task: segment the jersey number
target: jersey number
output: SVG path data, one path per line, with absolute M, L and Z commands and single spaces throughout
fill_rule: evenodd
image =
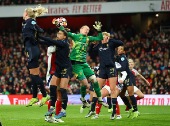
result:
M 27 54 L 27 60 L 29 60 L 29 53 L 27 51 L 26 56 Z

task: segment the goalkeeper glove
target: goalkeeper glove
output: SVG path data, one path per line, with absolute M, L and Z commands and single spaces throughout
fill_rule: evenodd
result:
M 97 21 L 99 22 L 95 21 L 95 25 L 92 26 L 98 31 L 102 31 L 101 30 L 102 25 L 101 22 Z

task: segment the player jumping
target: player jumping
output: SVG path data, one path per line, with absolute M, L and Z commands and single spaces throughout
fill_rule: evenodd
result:
M 71 37 L 73 42 L 72 52 L 70 56 L 71 61 L 73 69 L 73 73 L 78 80 L 82 83 L 81 90 L 81 96 L 80 100 L 83 102 L 84 106 L 89 107 L 90 107 L 90 105 L 85 99 L 86 91 L 88 83 L 87 78 L 93 83 L 93 85 L 95 92 L 96 93 L 98 98 L 99 104 L 101 104 L 107 107 L 109 106 L 107 104 L 103 102 L 101 95 L 101 93 L 100 89 L 99 84 L 94 73 L 86 62 L 86 60 L 87 48 L 90 42 L 97 41 L 101 41 L 103 38 L 103 36 L 101 32 L 101 28 L 102 26 L 100 22 L 96 23 L 96 27 L 94 24 L 94 28 L 99 32 L 98 34 L 100 35 L 97 37 L 93 37 L 87 36 L 89 32 L 89 27 L 85 25 L 80 28 L 80 34 L 74 34 L 70 32 L 68 32 L 68 37 Z M 64 29 L 64 27 L 60 25 L 60 24 L 55 18 L 53 23 L 57 25 L 56 26 L 60 28 L 60 30 Z
M 56 111 L 56 115 L 52 118 L 54 119 L 54 123 L 57 123 L 59 118 L 64 117 L 66 117 L 66 111 L 68 99 L 67 93 L 67 89 L 66 91 L 68 84 L 70 76 L 71 78 L 72 72 L 72 68 L 70 58 L 69 59 L 70 52 L 68 38 L 68 34 L 66 30 L 64 28 L 63 30 L 59 30 L 59 31 L 57 34 L 57 40 L 54 40 L 48 37 L 39 36 L 40 40 L 41 39 L 45 41 L 40 41 L 40 43 L 48 45 L 55 45 L 58 47 L 56 51 L 56 54 L 55 59 L 56 57 L 55 63 L 57 64 L 55 73 L 54 74 L 51 81 L 50 88 L 51 105 L 54 108 L 50 108 L 50 109 L 49 113 L 52 114 L 51 111 L 52 113 L 55 109 L 54 106 L 55 106 L 56 96 L 56 92 L 57 86 L 61 88 L 60 89 L 62 96 L 62 108 L 60 112 L 61 113 L 57 113 Z M 53 105 L 52 105 L 52 101 L 54 101 L 53 104 Z M 59 85 L 60 83 L 60 87 Z
M 113 106 L 113 110 L 112 114 L 110 118 L 111 120 L 115 119 L 116 111 L 117 99 L 116 88 L 117 74 L 115 65 L 115 61 L 114 57 L 115 53 L 115 48 L 116 48 L 121 45 L 123 45 L 123 42 L 119 40 L 111 39 L 110 38 L 110 33 L 104 32 L 103 31 L 103 36 L 104 38 L 97 46 L 93 48 L 94 51 L 98 51 L 99 55 L 100 68 L 98 82 L 99 80 L 100 89 L 105 83 L 106 79 L 108 79 L 110 83 L 111 94 Z M 95 106 L 97 102 L 97 98 L 94 94 L 94 96 L 92 100 L 91 112 L 90 110 L 87 116 L 84 117 L 88 117 L 94 114 Z M 92 44 L 90 48 L 91 48 L 95 45 Z
M 50 98 L 49 95 L 47 95 L 45 90 L 43 81 L 42 80 L 39 75 L 39 61 L 38 61 L 40 57 L 40 50 L 37 41 L 37 33 L 44 32 L 36 23 L 35 18 L 44 15 L 47 11 L 48 13 L 48 9 L 41 7 L 41 5 L 40 5 L 35 8 L 26 8 L 23 14 L 23 17 L 24 21 L 22 25 L 22 33 L 23 41 L 25 46 L 26 56 L 27 54 L 28 67 L 30 72 L 30 76 L 32 80 L 33 96 L 33 97 L 30 101 L 26 107 L 32 106 L 33 104 L 38 102 L 39 100 L 39 98 L 37 98 L 37 88 L 39 88 L 40 89 L 43 96 L 43 97 L 41 100 L 40 106 L 44 105 L 49 99 Z

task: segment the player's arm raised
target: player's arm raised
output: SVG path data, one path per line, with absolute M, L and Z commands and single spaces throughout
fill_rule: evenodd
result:
M 114 43 L 112 45 L 116 48 L 120 46 L 123 46 L 123 42 L 120 40 L 111 39 L 111 41 Z
M 142 79 L 150 86 L 150 85 L 149 81 L 144 78 L 141 74 L 137 75 Z
M 99 41 L 103 40 L 103 35 L 101 31 L 102 24 L 100 23 L 102 22 L 97 22 L 96 20 L 95 25 L 92 26 L 98 31 L 98 35 L 100 36 L 94 37 L 88 37 L 89 41 L 90 42 Z
M 39 36 L 40 39 L 45 40 L 40 42 L 41 43 L 47 44 L 49 42 L 48 46 L 49 45 L 56 45 L 60 47 L 64 47 L 64 46 L 66 43 L 64 41 L 60 40 L 54 40 L 48 37 Z

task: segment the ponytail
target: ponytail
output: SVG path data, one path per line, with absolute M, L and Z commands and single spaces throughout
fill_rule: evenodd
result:
M 34 18 L 45 15 L 47 12 L 48 14 L 48 9 L 43 7 L 40 5 L 39 5 L 35 8 L 27 8 L 26 11 L 27 12 L 29 17 L 32 18 L 36 19 Z
M 68 32 L 71 30 L 68 28 L 64 28 L 66 29 L 59 30 L 63 32 L 64 36 L 66 36 L 68 39 Z

